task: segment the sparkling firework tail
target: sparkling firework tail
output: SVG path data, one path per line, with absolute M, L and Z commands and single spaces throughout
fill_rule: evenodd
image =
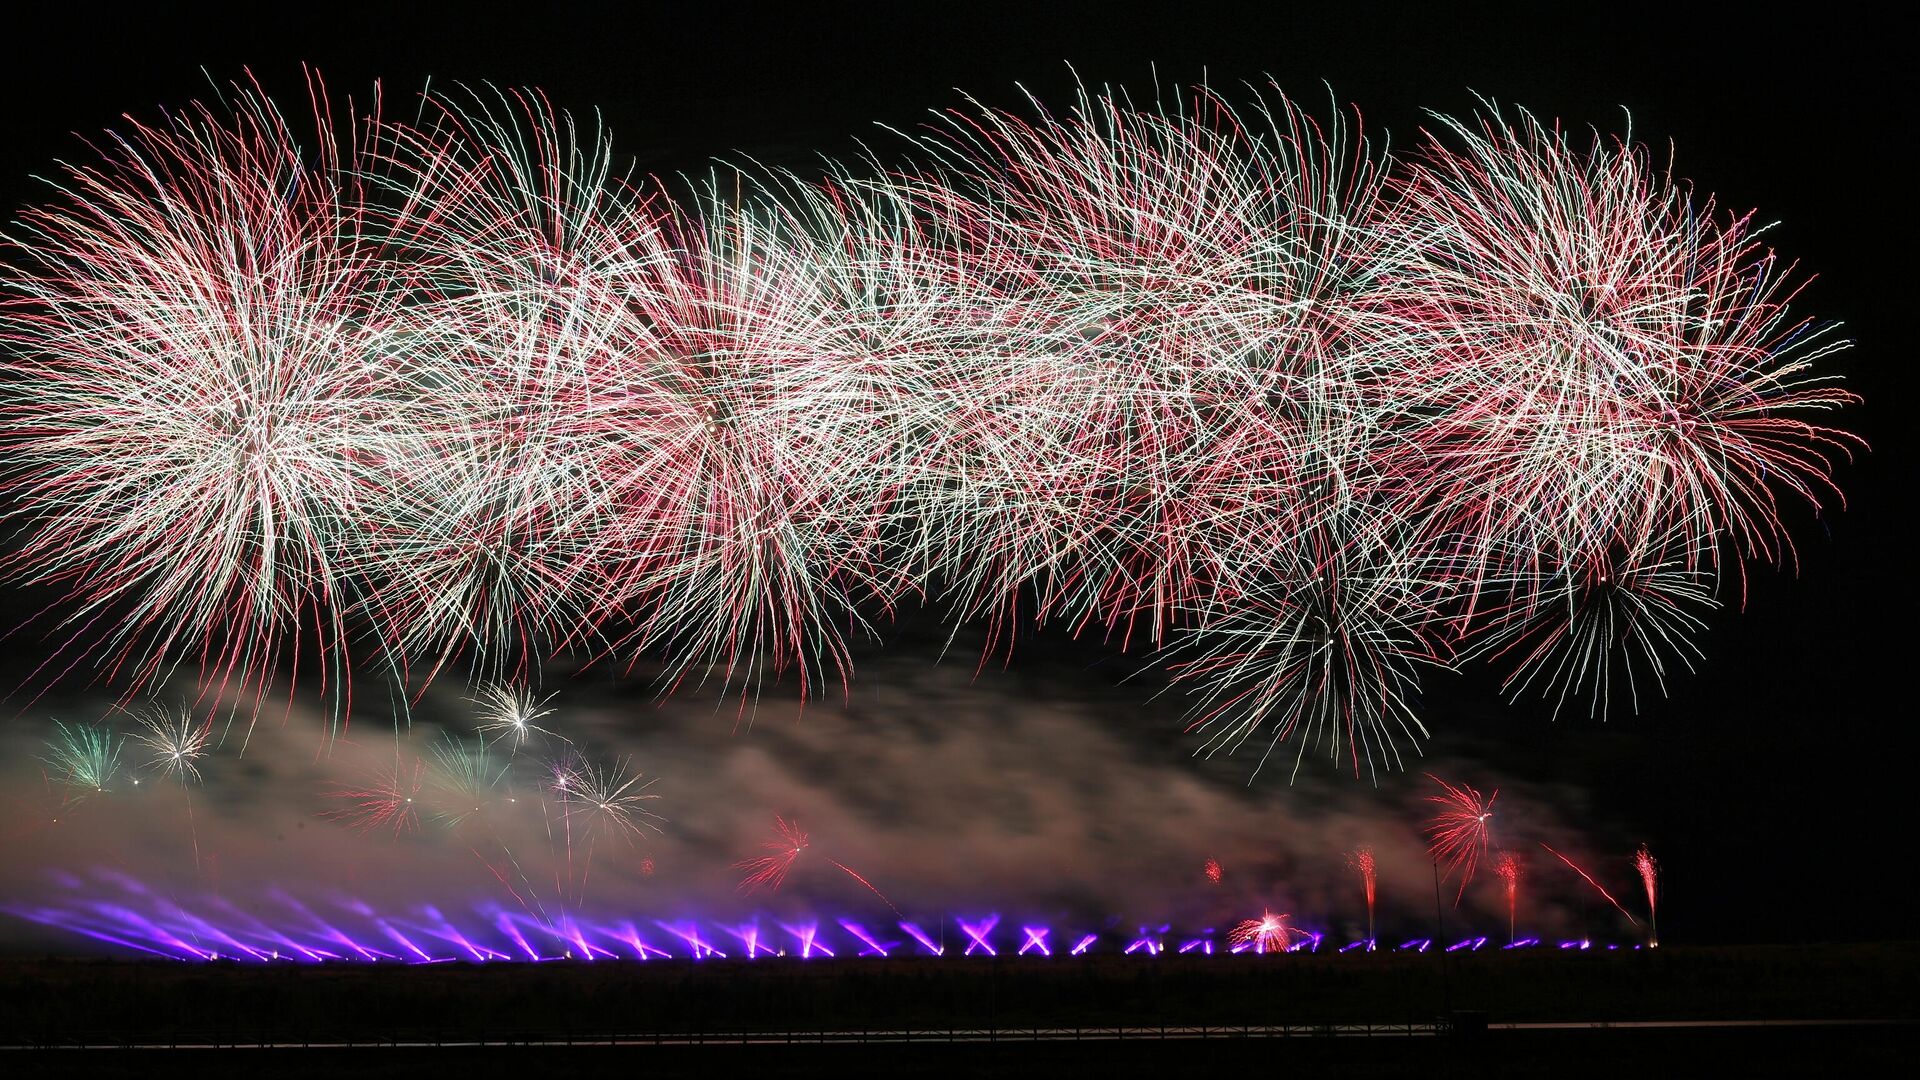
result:
M 1377 885 L 1376 865 L 1374 852 L 1372 846 L 1363 846 L 1348 854 L 1347 859 L 1349 866 L 1358 871 L 1362 879 L 1367 910 L 1368 924 L 1367 940 L 1371 944 L 1375 939 L 1375 916 Z
M 1515 931 L 1519 882 L 1524 875 L 1524 869 L 1517 855 L 1510 851 L 1505 851 L 1500 854 L 1494 865 L 1495 872 L 1502 879 L 1506 901 L 1509 909 L 1509 945 L 1517 940 Z
M 1637 850 L 1634 857 L 1635 868 L 1642 882 L 1649 906 L 1649 943 L 1651 947 L 1658 947 L 1657 912 L 1658 888 L 1658 864 L 1651 854 L 1646 844 L 1642 844 Z

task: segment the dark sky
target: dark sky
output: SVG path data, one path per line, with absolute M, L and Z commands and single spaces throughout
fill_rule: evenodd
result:
M 36 192 L 26 178 L 126 111 L 147 118 L 251 67 L 268 87 L 295 101 L 302 61 L 318 67 L 336 93 L 361 96 L 377 77 L 397 103 L 431 80 L 540 85 L 564 108 L 602 111 L 619 147 L 650 170 L 697 169 L 708 155 L 739 151 L 800 168 L 816 152 L 845 153 L 879 121 L 906 127 L 967 91 L 991 104 L 1017 104 L 1016 82 L 1052 103 L 1067 98 L 1075 79 L 1140 87 L 1205 77 L 1219 87 L 1271 75 L 1296 96 L 1321 98 L 1323 81 L 1405 149 L 1414 144 L 1424 109 L 1468 111 L 1473 90 L 1578 125 L 1618 131 L 1626 108 L 1641 141 L 1676 144 L 1678 170 L 1724 202 L 1782 222 L 1771 240 L 1817 276 L 1800 309 L 1846 322 L 1858 346 L 1837 361 L 1866 403 L 1843 418 L 1874 450 L 1840 473 L 1847 509 L 1789 522 L 1800 551 L 1797 572 L 1756 571 L 1745 613 L 1721 613 L 1705 642 L 1707 667 L 1635 717 L 1547 720 L 1543 707 L 1500 703 L 1489 680 L 1474 676 L 1430 678 L 1427 711 L 1439 756 L 1486 761 L 1504 775 L 1583 790 L 1610 843 L 1647 839 L 1664 856 L 1673 903 L 1700 938 L 1848 937 L 1899 934 L 1912 782 L 1912 546 L 1898 529 L 1910 497 L 1912 424 L 1897 421 L 1911 381 L 1911 171 L 1895 164 L 1910 148 L 1912 86 L 1893 26 L 1828 5 L 1801 6 L 1790 20 L 1681 6 L 1577 5 L 1579 14 L 1532 5 L 1478 12 L 1367 10 L 1360 4 L 1015 4 L 985 12 L 972 5 L 879 4 L 803 14 L 740 7 L 667 18 L 544 3 L 486 18 L 472 5 L 394 4 L 254 5 L 243 14 L 99 13 L 71 4 L 8 28 L 12 39 L 0 71 L 9 136 L 0 145 L 0 190 L 9 213 Z M 1099 647 L 1044 641 L 1020 663 L 1102 664 Z

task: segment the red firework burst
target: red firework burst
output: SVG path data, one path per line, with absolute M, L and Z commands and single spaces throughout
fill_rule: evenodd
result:
M 1437 804 L 1441 808 L 1428 822 L 1427 829 L 1430 839 L 1430 855 L 1438 865 L 1443 866 L 1446 878 L 1450 880 L 1457 871 L 1461 876 L 1456 905 L 1472 879 L 1489 843 L 1489 823 L 1498 789 L 1484 799 L 1478 791 L 1467 785 L 1455 786 L 1429 773 L 1428 777 L 1441 786 L 1444 794 L 1427 797 L 1427 801 Z
M 1245 920 L 1233 927 L 1228 936 L 1228 944 L 1235 947 L 1246 946 L 1259 953 L 1285 953 L 1291 944 L 1296 930 L 1289 924 L 1290 914 L 1286 913 L 1277 914 L 1268 910 L 1258 919 Z
M 745 860 L 734 864 L 735 869 L 747 871 L 738 887 L 739 891 L 749 895 L 763 888 L 771 892 L 778 890 L 795 862 L 808 845 L 808 835 L 795 824 L 777 815 L 774 820 L 775 836 L 761 845 L 772 854 Z

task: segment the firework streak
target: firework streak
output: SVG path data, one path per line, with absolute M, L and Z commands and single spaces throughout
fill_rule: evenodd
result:
M 315 75 L 309 118 L 290 118 L 253 86 L 99 138 L 6 233 L 0 280 L 0 486 L 17 536 L 0 570 L 66 596 L 41 615 L 57 646 L 34 678 L 43 687 L 79 668 L 140 694 L 189 662 L 202 673 L 201 710 L 258 702 L 292 670 L 318 668 L 342 718 L 354 669 L 417 691 L 450 666 L 475 683 L 523 679 L 554 654 L 663 664 L 666 688 L 712 679 L 750 704 L 765 681 L 791 675 L 804 695 L 849 677 L 848 638 L 929 593 L 1008 649 L 1022 626 L 1048 625 L 1146 651 L 1192 693 L 1192 725 L 1210 754 L 1253 742 L 1262 762 L 1283 743 L 1359 775 L 1395 765 L 1425 732 L 1412 707 L 1422 670 L 1480 656 L 1504 668 L 1510 691 L 1631 703 L 1695 660 L 1703 612 L 1742 594 L 1747 563 L 1792 560 L 1783 508 L 1838 500 L 1831 471 L 1860 441 L 1815 420 L 1855 399 L 1819 367 L 1845 340 L 1788 312 L 1800 280 L 1763 245 L 1752 217 L 1720 212 L 1627 141 L 1585 143 L 1523 111 L 1441 121 L 1413 159 L 1391 159 L 1361 132 L 1357 113 L 1316 117 L 1269 86 L 1240 107 L 1202 87 L 1152 108 L 1084 90 L 1068 112 L 965 107 L 908 141 L 908 165 L 850 162 L 811 177 L 744 167 L 682 190 L 617 172 L 611 139 L 526 90 L 433 91 L 407 110 L 335 106 Z M 537 738 L 541 698 L 493 695 L 491 742 Z M 104 788 L 114 762 L 83 734 L 55 770 Z

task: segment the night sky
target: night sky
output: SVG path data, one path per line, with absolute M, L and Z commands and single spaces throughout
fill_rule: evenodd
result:
M 287 106 L 300 102 L 303 61 L 321 70 L 335 95 L 362 98 L 377 77 L 396 111 L 429 80 L 542 86 L 560 108 L 601 112 L 619 149 L 647 172 L 701 171 L 709 156 L 737 152 L 806 172 L 816 154 L 848 155 L 862 139 L 889 146 L 875 122 L 908 129 L 969 93 L 991 105 L 1018 106 L 1020 87 L 1062 105 L 1080 81 L 1136 88 L 1206 79 L 1222 89 L 1271 76 L 1301 100 L 1351 102 L 1403 152 L 1416 144 L 1424 109 L 1466 113 L 1476 92 L 1579 127 L 1619 133 L 1628 110 L 1638 141 L 1676 148 L 1676 171 L 1732 207 L 1783 223 L 1768 238 L 1817 278 L 1795 310 L 1844 322 L 1856 346 L 1832 363 L 1866 401 L 1838 419 L 1873 449 L 1836 475 L 1849 503 L 1819 516 L 1789 510 L 1798 566 L 1752 573 L 1746 610 L 1713 615 L 1703 672 L 1671 681 L 1671 696 L 1600 723 L 1573 709 L 1554 722 L 1537 698 L 1507 704 L 1484 669 L 1425 678 L 1430 757 L 1540 809 L 1542 835 L 1574 835 L 1616 863 L 1645 840 L 1666 867 L 1663 937 L 1732 941 L 1903 936 L 1913 762 L 1911 544 L 1899 525 L 1911 495 L 1913 425 L 1898 421 L 1911 381 L 1911 172 L 1894 164 L 1911 149 L 1910 80 L 1893 27 L 1816 4 L 1791 20 L 1606 6 L 1578 16 L 1524 8 L 1481 14 L 1283 10 L 1290 4 L 1098 4 L 908 15 L 902 3 L 808 15 L 737 11 L 668 18 L 534 4 L 499 18 L 477 18 L 460 5 L 322 5 L 218 16 L 61 10 L 9 28 L 0 188 L 7 215 L 41 194 L 29 177 L 126 112 L 148 119 L 250 69 Z M 1302 863 L 1359 835 L 1351 817 L 1409 805 L 1425 790 L 1417 769 L 1373 788 L 1348 776 L 1312 776 L 1290 790 L 1282 769 L 1243 789 L 1250 759 L 1195 765 L 1185 756 L 1177 701 L 1145 706 L 1153 685 L 1119 681 L 1138 665 L 1099 643 L 1044 632 L 1022 646 L 1011 674 L 972 675 L 964 646 L 932 675 L 938 630 L 908 621 L 885 656 L 863 651 L 849 718 L 830 709 L 736 733 L 700 699 L 656 713 L 643 693 L 592 682 L 596 730 L 618 731 L 613 702 L 646 713 L 638 750 L 685 722 L 681 784 L 665 811 L 683 826 L 673 850 L 716 844 L 710 862 L 741 856 L 775 804 L 703 811 L 700 801 L 782 790 L 884 868 L 918 835 L 930 846 L 967 809 L 968 791 L 939 791 L 940 810 L 854 838 L 858 820 L 902 819 L 889 794 L 846 788 L 872 769 L 900 769 L 902 791 L 930 763 L 896 747 L 947 745 L 941 757 L 1006 785 L 1077 781 L 1136 785 L 1141 801 L 1109 788 L 1028 809 L 1064 822 L 1002 872 L 1041 867 L 1113 807 L 1188 792 L 1171 830 L 1221 830 L 1221 846 L 1278 878 L 1291 864 L 1262 853 L 1263 826 Z M 20 777 L 47 711 L 12 699 L 0 715 L 0 777 Z M 1 640 L 9 691 L 40 658 L 32 637 Z M 1186 853 L 1154 846 L 1126 874 L 1180 864 Z M 922 877 L 927 893 L 968 876 L 963 862 Z M 41 596 L 15 587 L 0 602 L 23 617 Z M 767 775 L 739 763 L 742 754 L 783 761 Z M 1058 771 L 1027 766 L 1050 755 L 1079 761 Z M 309 802 L 315 781 L 303 773 L 285 780 Z M 275 737 L 315 745 L 299 724 Z

